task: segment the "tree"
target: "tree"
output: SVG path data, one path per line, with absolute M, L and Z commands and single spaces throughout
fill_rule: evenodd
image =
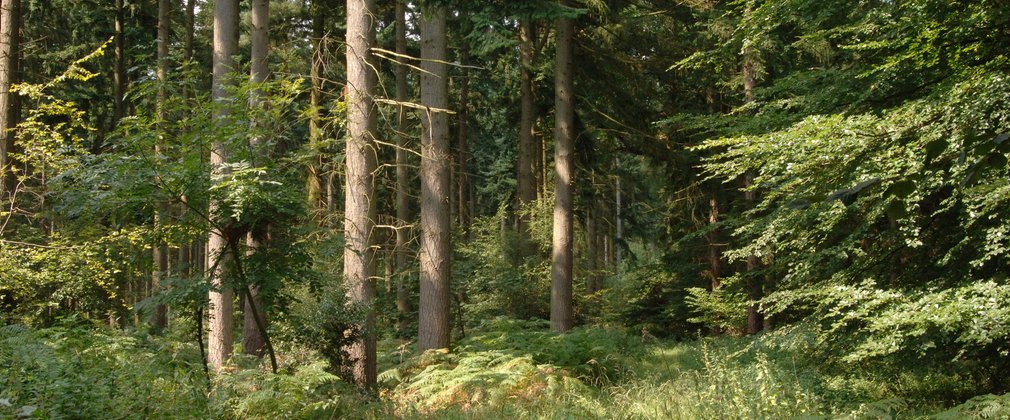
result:
M 447 348 L 450 340 L 450 301 L 451 261 L 452 255 L 450 237 L 450 170 L 452 158 L 449 151 L 448 102 L 448 84 L 446 12 L 444 7 L 428 3 L 420 21 L 421 49 L 421 103 L 422 107 L 421 164 L 421 217 L 420 290 L 418 350 Z
M 251 47 L 250 80 L 255 85 L 262 84 L 268 79 L 269 71 L 269 0 L 252 0 L 250 33 Z M 265 337 L 260 330 L 266 326 L 266 310 L 260 298 L 260 286 L 255 284 L 249 284 L 246 291 L 247 297 L 243 311 L 243 350 L 246 354 L 262 356 L 265 348 Z M 247 244 L 251 252 L 262 252 L 268 245 L 270 225 L 264 224 L 253 226 L 247 237 Z M 266 106 L 259 97 L 259 92 L 252 92 L 250 99 L 250 106 L 254 115 L 257 107 Z M 251 141 L 254 148 L 263 140 L 254 136 Z M 251 130 L 255 131 L 256 120 L 251 120 Z
M 166 103 L 168 99 L 168 94 L 169 38 L 171 30 L 170 0 L 158 0 L 157 76 L 158 80 L 156 119 L 158 120 L 161 137 L 155 146 L 155 156 L 161 160 L 164 146 L 163 142 L 166 132 L 164 123 L 167 119 Z M 163 278 L 168 274 L 169 266 L 169 254 L 167 246 L 162 238 L 156 236 L 152 251 L 152 259 L 154 263 L 152 278 L 152 289 L 157 292 L 161 285 Z M 167 325 L 167 307 L 159 302 L 155 307 L 151 316 L 151 327 L 156 332 L 160 332 Z M 161 236 L 164 218 L 168 217 L 168 203 L 162 199 L 158 204 L 154 217 L 155 234 Z
M 550 321 L 552 330 L 562 332 L 569 330 L 574 326 L 574 319 L 572 294 L 573 258 L 573 191 L 575 170 L 573 160 L 575 132 L 573 78 L 574 20 L 569 17 L 559 17 L 557 21 L 555 83 L 555 135 L 556 139 L 555 156 L 556 184 L 553 220 L 553 228 L 551 312 Z
M 348 346 L 347 351 L 353 363 L 352 372 L 355 382 L 361 387 L 372 387 L 376 381 L 376 359 L 375 316 L 374 311 L 370 306 L 375 296 L 375 286 L 372 279 L 375 269 L 373 238 L 376 210 L 374 199 L 374 173 L 376 169 L 376 118 L 373 96 L 376 84 L 375 63 L 371 49 L 376 45 L 375 24 L 376 5 L 374 0 L 347 0 L 347 27 L 346 38 L 347 82 L 346 97 L 348 121 L 348 134 L 346 150 L 346 180 L 344 233 L 345 237 L 344 270 L 347 297 L 351 303 L 365 307 L 365 318 L 359 326 L 360 339 Z
M 323 155 L 321 151 L 324 136 L 323 119 L 323 91 L 325 55 L 325 33 L 326 9 L 320 0 L 312 0 L 312 51 L 310 69 L 310 90 L 309 147 L 313 155 L 313 159 L 307 166 L 307 177 L 306 181 L 307 201 L 314 220 L 317 225 L 322 225 L 327 207 L 326 198 L 323 194 L 322 172 L 325 165 L 322 159 Z
M 536 24 L 529 19 L 524 19 L 519 26 L 520 76 L 521 80 L 520 93 L 520 108 L 519 153 L 516 176 L 517 188 L 517 202 L 520 207 L 528 204 L 537 199 L 537 193 L 538 163 L 540 151 L 535 138 L 534 128 L 536 117 L 533 69 L 535 58 L 535 32 Z M 526 229 L 525 222 L 521 217 L 518 221 L 520 234 L 524 234 Z
M 209 305 L 208 363 L 216 369 L 220 369 L 232 355 L 234 336 L 233 313 L 233 290 L 225 283 L 226 269 L 228 262 L 228 246 L 225 229 L 231 222 L 224 217 L 218 217 L 215 221 L 216 225 L 209 235 L 206 255 L 210 262 L 208 275 L 213 288 L 209 293 Z M 214 4 L 213 49 L 213 74 L 212 99 L 220 105 L 214 118 L 220 126 L 224 126 L 228 117 L 225 104 L 232 95 L 227 86 L 230 75 L 235 69 L 234 57 L 238 48 L 238 27 L 239 13 L 237 0 L 216 0 Z M 227 145 L 220 139 L 215 139 L 211 150 L 210 159 L 212 175 L 226 175 L 229 170 L 226 165 L 229 161 L 229 151 Z M 215 216 L 218 212 L 219 202 L 211 201 L 210 205 L 211 215 Z
M 396 166 L 395 211 L 399 225 L 396 230 L 395 245 L 395 273 L 397 277 L 396 286 L 397 328 L 398 334 L 405 335 L 409 324 L 408 317 L 411 310 L 407 280 L 408 244 L 411 232 L 409 227 L 411 218 L 409 186 L 407 138 L 407 114 L 405 104 L 408 100 L 408 87 L 406 5 L 405 0 L 397 0 L 395 8 L 395 48 L 398 55 L 395 72 L 396 86 L 396 99 L 399 104 L 397 115 L 396 156 Z
M 11 131 L 16 124 L 17 117 L 15 113 L 17 107 L 12 103 L 16 100 L 11 94 L 10 89 L 11 85 L 17 82 L 17 66 L 19 53 L 20 0 L 3 0 L 0 4 L 0 199 L 6 199 L 5 195 L 12 192 L 14 188 L 14 175 L 10 155 L 14 147 L 14 136 Z

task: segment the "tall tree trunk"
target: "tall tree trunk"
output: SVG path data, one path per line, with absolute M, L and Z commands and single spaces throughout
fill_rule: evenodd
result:
M 114 128 L 126 113 L 124 96 L 126 87 L 126 71 L 125 40 L 124 27 L 125 15 L 124 0 L 116 0 L 115 5 L 114 40 L 114 58 L 113 81 L 113 99 L 114 109 L 112 127 Z
M 269 74 L 269 0 L 252 0 L 250 33 L 251 47 L 250 79 L 254 85 L 266 82 Z M 265 339 L 257 322 L 262 322 L 264 331 L 267 324 L 267 310 L 260 297 L 260 286 L 250 283 L 243 310 L 243 350 L 245 354 L 262 357 L 265 349 Z M 256 226 L 248 233 L 247 244 L 251 252 L 262 252 L 269 244 L 269 223 L 262 226 Z M 266 105 L 262 100 L 258 87 L 251 93 L 250 106 L 255 116 L 257 109 Z M 261 147 L 262 139 L 258 137 L 255 117 L 250 122 L 253 133 L 251 146 L 256 150 Z
M 467 134 L 469 95 L 469 62 L 470 58 L 469 47 L 464 39 L 460 52 L 461 56 L 460 61 L 462 66 L 461 75 L 460 102 L 458 114 L 458 137 L 457 148 L 459 164 L 457 204 L 458 208 L 457 212 L 459 223 L 464 232 L 468 232 L 470 223 L 469 204 L 471 200 L 469 194 L 469 148 Z
M 323 154 L 321 150 L 324 136 L 323 125 L 323 102 L 322 98 L 324 62 L 325 58 L 324 47 L 326 9 L 322 4 L 322 0 L 314 0 L 312 6 L 313 13 L 312 28 L 313 51 L 310 68 L 311 89 L 310 94 L 310 101 L 311 115 L 309 121 L 309 141 L 310 149 L 313 155 L 312 161 L 307 168 L 307 199 L 310 210 L 317 225 L 321 226 L 324 218 L 326 207 L 324 197 L 322 173 L 324 165 L 322 158 Z
M 754 273 L 760 266 L 759 258 L 752 254 L 747 257 L 746 267 L 748 272 L 745 283 L 747 290 L 748 298 L 751 302 L 747 309 L 747 334 L 755 334 L 761 331 L 764 325 L 763 315 L 760 311 L 758 301 L 763 298 L 763 287 L 761 279 Z M 754 53 L 746 49 L 743 56 L 742 74 L 745 100 L 748 104 L 754 101 L 753 91 L 756 85 L 756 67 Z M 757 192 L 752 188 L 755 175 L 752 171 L 748 171 L 744 177 L 745 199 L 750 207 L 755 206 L 757 201 Z
M 348 134 L 346 155 L 345 230 L 344 274 L 349 302 L 370 306 L 375 296 L 375 286 L 372 278 L 375 270 L 373 242 L 372 238 L 376 211 L 374 199 L 374 173 L 376 169 L 376 119 L 373 96 L 376 84 L 375 65 L 371 50 L 375 45 L 375 19 L 376 9 L 375 0 L 347 0 L 347 28 L 346 37 Z M 376 345 L 374 309 L 368 308 L 365 319 L 360 327 L 361 339 L 346 349 L 354 364 L 352 370 L 355 382 L 361 387 L 372 387 L 376 381 Z
M 196 3 L 200 0 L 188 0 L 186 4 L 186 31 L 184 35 L 183 46 L 184 47 L 183 56 L 184 61 L 188 62 L 193 58 L 194 54 L 195 21 L 195 9 Z
M 420 294 L 418 346 L 420 350 L 447 348 L 450 340 L 450 288 L 451 270 L 450 217 L 449 198 L 451 191 L 449 183 L 451 160 L 448 135 L 448 100 L 447 89 L 448 71 L 446 63 L 447 36 L 446 31 L 446 12 L 442 6 L 434 6 L 424 12 L 420 22 L 421 42 L 421 66 L 424 71 L 421 76 L 421 102 L 424 109 L 422 118 L 421 205 Z
M 572 295 L 573 245 L 573 206 L 574 168 L 573 158 L 575 134 L 574 115 L 573 74 L 574 20 L 560 17 L 557 21 L 556 46 L 555 89 L 556 100 L 555 109 L 555 130 L 556 142 L 555 157 L 556 179 L 556 194 L 553 219 L 553 241 L 551 311 L 550 321 L 552 330 L 562 332 L 570 330 L 574 325 L 574 317 Z
M 520 120 L 517 173 L 517 204 L 521 207 L 537 199 L 537 163 L 539 151 L 534 136 L 534 126 L 536 117 L 532 70 L 533 72 L 535 43 L 534 24 L 528 20 L 524 20 L 519 26 L 520 68 L 521 83 L 520 88 Z M 520 216 L 517 221 L 519 234 L 526 236 L 527 220 Z
M 410 294 L 407 286 L 408 276 L 407 264 L 408 258 L 407 246 L 411 232 L 409 227 L 411 218 L 410 206 L 407 141 L 406 131 L 408 126 L 406 108 L 402 105 L 398 107 L 397 120 L 396 155 L 396 210 L 397 226 L 395 239 L 397 290 L 396 304 L 397 310 L 397 331 L 400 336 L 406 336 L 409 323 L 409 315 L 411 311 Z M 396 85 L 396 100 L 401 104 L 408 100 L 408 88 L 407 79 L 408 71 L 406 58 L 407 50 L 406 0 L 396 0 L 396 48 L 398 64 L 395 69 Z
M 171 28 L 171 0 L 158 0 L 157 76 L 158 80 L 157 101 L 157 116 L 159 127 L 160 137 L 155 147 L 155 156 L 161 162 L 163 143 L 164 139 L 167 135 L 165 123 L 168 119 L 166 105 L 168 99 L 167 84 L 169 60 L 169 39 Z M 158 208 L 154 215 L 155 242 L 152 248 L 152 259 L 154 263 L 151 285 L 154 293 L 158 293 L 164 276 L 168 273 L 169 263 L 169 254 L 167 246 L 162 238 L 164 218 L 168 216 L 169 206 L 167 202 L 163 200 L 158 203 Z M 167 326 L 167 308 L 163 303 L 155 306 L 151 319 L 152 332 L 159 333 Z
M 210 233 L 207 245 L 208 270 L 213 270 L 208 273 L 212 286 L 216 289 L 209 292 L 209 304 L 208 362 L 216 369 L 220 369 L 232 355 L 234 336 L 233 305 L 234 293 L 224 282 L 228 264 L 227 239 L 224 232 L 214 228 Z M 238 46 L 237 32 L 239 15 L 238 0 L 215 0 L 214 5 L 213 75 L 212 96 L 214 101 L 223 105 L 228 101 L 230 94 L 226 85 L 231 73 L 235 71 L 235 65 L 233 57 L 237 52 Z M 229 160 L 228 146 L 220 141 L 214 141 L 210 157 L 211 169 L 214 174 L 225 174 L 229 170 L 224 166 Z M 222 107 L 214 117 L 219 125 L 226 125 L 229 114 Z M 211 200 L 210 209 L 212 215 L 216 213 L 219 203 Z M 223 227 L 230 224 L 230 220 L 217 220 L 217 225 Z
M 10 91 L 11 85 L 17 82 L 17 70 L 19 58 L 20 0 L 3 0 L 0 4 L 0 200 L 6 199 L 6 194 L 12 194 L 15 187 L 14 164 L 10 157 L 14 147 L 14 135 L 12 131 L 17 123 L 18 115 L 16 103 L 17 99 Z

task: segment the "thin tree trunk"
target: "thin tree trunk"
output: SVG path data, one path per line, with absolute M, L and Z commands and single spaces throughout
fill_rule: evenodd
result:
M 166 103 L 168 99 L 167 85 L 168 81 L 169 38 L 171 29 L 170 0 L 158 0 L 157 76 L 158 80 L 157 99 L 157 116 L 159 127 L 160 137 L 155 146 L 155 156 L 160 161 L 162 157 L 163 140 L 167 135 L 165 124 L 167 117 Z M 154 215 L 155 242 L 152 248 L 152 259 L 154 263 L 151 285 L 154 293 L 158 293 L 163 279 L 168 272 L 169 264 L 169 254 L 167 246 L 162 238 L 164 219 L 169 214 L 169 206 L 166 201 L 161 200 Z M 167 308 L 163 303 L 155 306 L 151 319 L 152 332 L 159 333 L 167 326 Z
M 459 162 L 459 171 L 457 179 L 458 185 L 457 211 L 459 223 L 464 232 L 468 232 L 470 223 L 469 206 L 470 201 L 469 192 L 469 148 L 467 134 L 469 95 L 469 62 L 470 58 L 469 47 L 464 41 L 461 51 L 461 61 L 462 68 L 460 96 L 460 104 L 458 114 L 458 141 L 457 145 Z
M 753 273 L 759 268 L 760 264 L 759 258 L 752 254 L 747 257 L 746 267 L 748 272 L 746 283 L 748 298 L 751 302 L 747 309 L 747 334 L 755 334 L 761 331 L 764 325 L 763 315 L 760 311 L 758 301 L 763 298 L 763 287 L 761 278 Z M 742 74 L 745 100 L 748 104 L 754 101 L 754 95 L 753 91 L 756 85 L 756 71 L 753 53 L 748 50 L 743 53 Z M 748 171 L 744 177 L 745 199 L 750 207 L 755 206 L 757 201 L 757 192 L 752 188 L 755 175 L 752 171 Z
M 346 155 L 345 232 L 344 272 L 347 297 L 351 303 L 369 306 L 365 318 L 360 326 L 361 340 L 348 346 L 346 350 L 353 362 L 352 373 L 355 381 L 359 387 L 373 387 L 376 381 L 376 356 L 375 313 L 370 307 L 375 295 L 373 276 L 375 268 L 373 242 L 372 238 L 376 211 L 374 199 L 374 174 L 376 167 L 376 149 L 374 141 L 376 133 L 376 115 L 373 108 L 373 94 L 376 86 L 375 63 L 370 49 L 375 46 L 375 0 L 347 0 L 347 30 L 346 37 L 348 134 Z
M 407 286 L 408 276 L 407 264 L 408 258 L 407 246 L 411 232 L 409 227 L 411 218 L 410 207 L 407 141 L 406 131 L 408 126 L 406 108 L 401 105 L 398 109 L 397 117 L 396 158 L 396 214 L 398 226 L 396 230 L 396 259 L 397 295 L 396 299 L 397 315 L 397 331 L 400 336 L 406 336 L 409 323 L 409 315 L 411 311 L 410 294 Z M 407 69 L 407 48 L 406 7 L 405 0 L 397 0 L 396 5 L 396 50 L 398 54 L 396 71 L 396 100 L 402 104 L 408 100 Z
M 234 336 L 233 303 L 235 293 L 224 282 L 228 257 L 227 252 L 227 239 L 224 232 L 213 228 L 208 239 L 206 252 L 211 272 L 207 273 L 215 290 L 209 292 L 210 309 L 209 314 L 208 359 L 210 365 L 216 369 L 220 369 L 232 355 Z M 213 100 L 223 105 L 227 101 L 230 94 L 226 86 L 230 74 L 236 70 L 233 57 L 237 52 L 238 0 L 216 0 L 214 4 L 214 28 L 213 81 L 212 92 Z M 226 144 L 215 140 L 210 155 L 211 171 L 217 174 L 225 174 L 228 169 L 223 165 L 229 162 L 229 151 Z M 214 117 L 218 124 L 223 126 L 227 124 L 228 112 L 222 107 Z M 217 213 L 218 202 L 210 201 L 210 215 Z M 229 225 L 229 220 L 217 220 L 218 227 Z
M 615 178 L 615 230 L 614 253 L 614 263 L 616 271 L 619 275 L 622 269 L 623 255 L 623 220 L 622 216 L 623 204 L 623 198 L 620 157 L 615 157 L 615 164 L 614 168 Z
M 708 255 L 710 270 L 711 289 L 713 292 L 721 286 L 722 267 L 721 262 L 720 231 L 716 226 L 719 222 L 720 210 L 719 195 L 718 191 L 720 187 L 716 187 L 716 191 L 713 192 L 709 199 L 709 216 L 708 221 L 712 228 L 708 235 Z
M 517 169 L 517 201 L 520 208 L 534 201 L 537 197 L 537 180 L 539 152 L 534 135 L 535 110 L 532 68 L 534 64 L 534 24 L 525 19 L 519 26 L 520 70 L 521 83 L 520 88 L 520 112 L 519 151 Z M 527 220 L 520 216 L 517 221 L 520 234 L 526 236 Z
M 586 290 L 588 294 L 595 294 L 600 288 L 598 283 L 599 277 L 599 260 L 598 256 L 599 252 L 598 245 L 598 223 L 597 207 L 594 199 L 591 199 L 586 211 L 586 224 L 585 236 L 587 269 L 586 280 Z M 593 185 L 595 186 L 595 173 L 592 176 Z
M 186 62 L 190 61 L 194 55 L 195 20 L 195 7 L 198 0 L 188 0 L 186 6 L 186 31 L 184 35 L 184 42 L 183 40 L 184 48 L 183 57 Z
M 307 199 L 310 210 L 317 225 L 321 226 L 326 207 L 324 197 L 322 173 L 324 165 L 322 159 L 323 154 L 321 149 L 324 135 L 323 128 L 323 103 L 322 99 L 323 85 L 325 30 L 325 8 L 322 4 L 322 0 L 313 0 L 313 7 L 312 36 L 313 48 L 312 61 L 310 66 L 311 80 L 310 102 L 311 116 L 309 120 L 309 141 L 310 149 L 313 154 L 313 159 L 307 168 Z
M 555 129 L 556 141 L 555 157 L 556 179 L 556 192 L 553 221 L 553 241 L 551 311 L 550 321 L 552 330 L 562 332 L 570 330 L 574 325 L 574 317 L 572 297 L 573 243 L 573 206 L 574 168 L 573 158 L 575 134 L 574 117 L 573 72 L 574 21 L 569 18 L 558 18 L 557 23 L 556 44 L 555 91 L 556 98 L 555 111 L 556 125 Z
M 17 82 L 17 68 L 19 53 L 20 0 L 3 0 L 0 4 L 0 200 L 6 199 L 6 194 L 12 194 L 15 187 L 15 178 L 13 168 L 14 162 L 9 158 L 14 148 L 14 135 L 11 130 L 17 125 L 17 108 L 15 103 L 17 99 L 10 92 L 11 85 Z
M 434 6 L 424 12 L 420 23 L 421 37 L 421 66 L 424 71 L 421 76 L 421 102 L 424 108 L 422 119 L 421 206 L 420 292 L 418 350 L 447 348 L 450 340 L 450 290 L 451 268 L 450 217 L 449 198 L 451 191 L 449 183 L 451 160 L 448 135 L 448 102 L 447 87 L 448 71 L 446 61 L 447 38 L 446 31 L 446 13 L 444 7 Z
M 114 40 L 114 59 L 113 82 L 113 95 L 114 109 L 112 127 L 114 128 L 125 115 L 125 104 L 124 99 L 126 84 L 126 66 L 124 24 L 125 17 L 124 0 L 116 0 L 115 5 Z
M 269 75 L 269 0 L 253 0 L 251 10 L 251 25 L 250 29 L 251 51 L 250 78 L 253 84 L 265 83 Z M 243 310 L 243 350 L 245 354 L 263 357 L 266 344 L 264 334 L 267 324 L 267 309 L 260 299 L 260 285 L 249 283 Z M 251 253 L 262 252 L 269 244 L 269 224 L 254 227 L 247 235 L 246 241 Z M 250 107 L 254 115 L 260 107 L 266 106 L 261 97 L 261 93 L 257 87 L 250 96 Z M 262 140 L 256 132 L 257 121 L 254 117 L 250 122 L 254 134 L 251 140 L 251 146 L 256 150 L 260 148 Z

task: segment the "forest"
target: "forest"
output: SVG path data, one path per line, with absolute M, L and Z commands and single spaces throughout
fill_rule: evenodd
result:
M 1010 418 L 1010 6 L 994 0 L 0 0 L 0 418 L 944 418 Z

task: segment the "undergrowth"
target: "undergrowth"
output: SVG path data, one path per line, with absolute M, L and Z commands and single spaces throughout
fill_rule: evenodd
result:
M 282 372 L 271 375 L 258 360 L 241 357 L 207 381 L 196 345 L 185 340 L 187 333 L 183 328 L 158 338 L 141 332 L 125 333 L 71 318 L 57 327 L 39 330 L 17 325 L 0 327 L 0 417 L 81 418 L 511 418 L 793 418 L 798 417 L 905 418 L 1006 418 L 1010 413 L 1010 394 L 946 400 L 937 395 L 964 395 L 971 378 L 957 374 L 958 365 L 948 370 L 930 370 L 909 366 L 843 367 L 824 363 L 812 335 L 799 328 L 786 328 L 754 338 L 715 337 L 679 342 L 648 342 L 615 328 L 583 327 L 566 334 L 550 333 L 542 321 L 521 321 L 499 318 L 484 323 L 451 349 L 410 355 L 409 344 L 390 339 L 382 344 L 384 369 L 376 395 L 362 393 L 329 372 L 323 358 L 305 349 L 298 358 L 282 359 Z

